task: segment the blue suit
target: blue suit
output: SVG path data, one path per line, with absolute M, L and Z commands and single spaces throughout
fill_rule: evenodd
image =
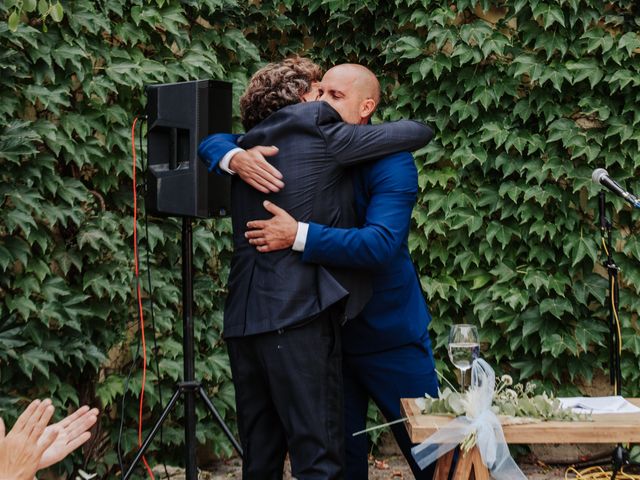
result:
M 353 438 L 352 433 L 365 428 L 368 399 L 373 399 L 389 422 L 400 418 L 399 398 L 420 397 L 427 393 L 436 397 L 438 387 L 428 330 L 431 318 L 420 287 L 419 281 L 408 251 L 408 235 L 418 187 L 416 169 L 411 154 L 405 152 L 388 156 L 372 164 L 362 166 L 355 170 L 354 181 L 356 213 L 362 224 L 362 228 L 338 229 L 310 223 L 302 260 L 328 265 L 357 267 L 371 269 L 373 295 L 360 316 L 343 326 L 343 370 L 345 389 L 345 415 L 347 459 L 347 480 L 367 479 L 367 440 L 364 434 Z M 403 423 L 391 428 L 417 479 L 431 478 L 431 470 L 420 471 L 410 454 L 411 444 Z

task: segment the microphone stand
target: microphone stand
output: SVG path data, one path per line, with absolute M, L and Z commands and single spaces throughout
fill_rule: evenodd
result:
M 607 297 L 609 306 L 609 357 L 610 383 L 614 387 L 614 395 L 621 395 L 621 387 L 622 381 L 620 360 L 621 346 L 620 330 L 618 313 L 619 303 L 619 268 L 613 260 L 612 229 L 612 224 L 606 217 L 605 194 L 602 190 L 599 194 L 600 227 L 602 235 L 603 243 L 607 257 L 603 265 L 607 269 L 608 275 Z
M 607 269 L 608 275 L 607 297 L 609 306 L 609 364 L 610 382 L 614 389 L 614 394 L 620 397 L 622 384 L 621 361 L 621 330 L 618 312 L 619 308 L 619 268 L 613 260 L 612 229 L 612 224 L 606 217 L 605 191 L 599 191 L 599 206 L 600 226 L 603 244 L 607 257 L 603 265 Z M 624 465 L 639 465 L 630 461 L 628 451 L 622 444 L 618 444 L 615 448 L 612 455 L 612 464 L 613 468 L 611 480 L 615 480 Z

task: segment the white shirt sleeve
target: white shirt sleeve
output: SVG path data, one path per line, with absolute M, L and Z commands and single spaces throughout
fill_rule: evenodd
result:
M 244 151 L 244 149 L 238 147 L 233 149 L 226 153 L 219 163 L 219 168 L 223 171 L 233 175 L 235 172 L 229 168 L 230 162 L 234 155 L 239 152 Z
M 305 247 L 307 238 L 309 225 L 303 222 L 298 222 L 298 227 L 296 237 L 292 246 L 292 250 L 300 252 L 303 252 Z

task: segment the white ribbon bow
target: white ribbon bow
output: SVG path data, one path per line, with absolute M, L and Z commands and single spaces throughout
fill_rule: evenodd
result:
M 457 417 L 440 430 L 435 433 L 419 445 L 413 447 L 412 453 L 419 467 L 423 469 L 445 454 L 452 450 L 463 441 L 468 434 L 476 431 L 476 444 L 483 462 L 489 469 L 493 478 L 497 480 L 527 480 L 526 476 L 521 471 L 510 455 L 500 422 L 491 408 L 495 386 L 495 373 L 488 363 L 482 359 L 476 359 L 472 365 L 471 385 L 466 397 L 465 409 L 467 416 Z

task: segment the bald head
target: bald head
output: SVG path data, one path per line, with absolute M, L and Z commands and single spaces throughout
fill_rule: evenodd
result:
M 378 104 L 380 99 L 380 85 L 375 75 L 364 66 L 356 64 L 340 64 L 327 71 L 322 80 L 322 94 L 319 99 L 328 102 L 341 116 L 346 123 L 362 124 L 367 123 Z
M 344 78 L 351 79 L 355 88 L 363 98 L 372 98 L 378 105 L 380 98 L 380 85 L 378 79 L 372 71 L 362 65 L 356 64 L 341 64 L 330 69 L 341 74 Z

